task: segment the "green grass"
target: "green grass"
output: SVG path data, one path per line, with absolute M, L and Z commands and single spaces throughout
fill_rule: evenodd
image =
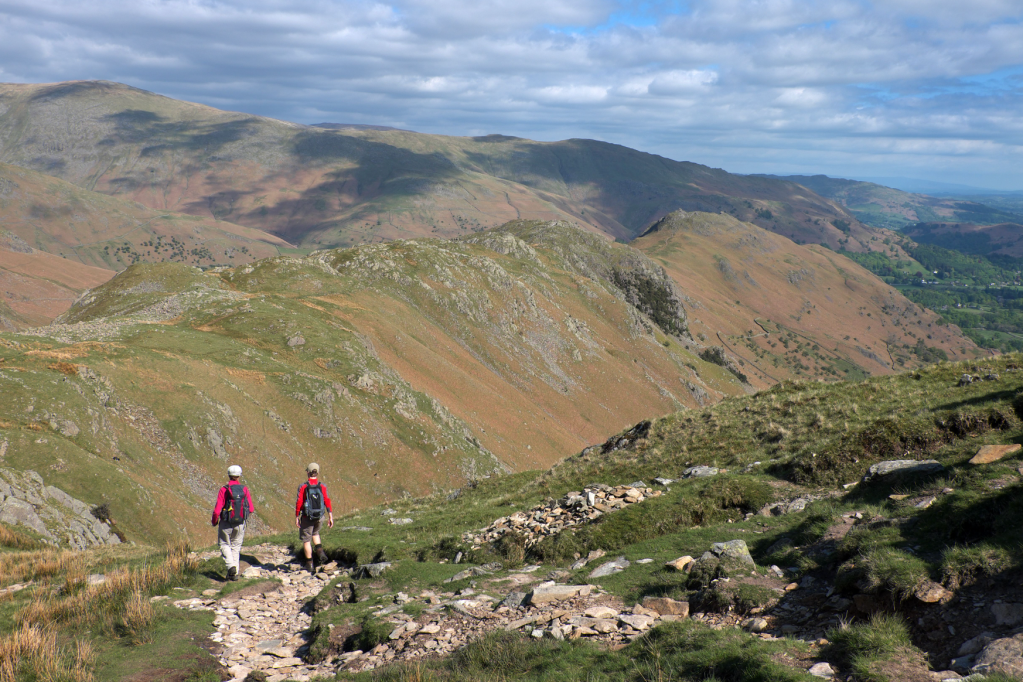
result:
M 896 615 L 875 615 L 870 621 L 832 630 L 828 635 L 830 644 L 825 654 L 843 669 L 852 671 L 858 680 L 865 682 L 898 682 L 898 678 L 886 673 L 886 664 L 903 661 L 909 658 L 922 658 L 922 654 L 913 647 L 907 625 Z
M 469 645 L 445 660 L 403 665 L 357 675 L 339 674 L 337 679 L 390 682 L 441 682 L 519 680 L 523 682 L 627 682 L 644 682 L 652 680 L 675 680 L 685 682 L 808 682 L 815 678 L 777 662 L 780 653 L 799 649 L 802 645 L 785 641 L 765 643 L 735 629 L 716 631 L 691 621 L 666 624 L 657 628 L 620 650 L 610 651 L 582 641 L 558 642 L 551 640 L 532 640 L 517 633 L 495 633 Z

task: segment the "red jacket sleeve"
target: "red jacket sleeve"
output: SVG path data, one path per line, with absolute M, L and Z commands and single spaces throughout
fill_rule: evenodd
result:
M 321 483 L 321 487 L 326 507 L 328 512 L 332 513 L 332 508 L 331 501 L 328 494 L 326 485 Z
M 251 498 L 250 492 L 247 486 L 244 489 L 245 496 L 248 503 L 248 511 L 251 515 L 254 511 L 254 507 Z
M 304 495 L 308 484 L 304 483 L 298 488 L 298 493 L 296 505 L 296 517 L 301 515 L 304 499 Z
M 218 496 L 212 516 L 211 525 L 217 525 L 219 522 L 220 516 L 225 504 L 226 498 L 226 494 L 225 487 L 221 487 L 218 493 Z

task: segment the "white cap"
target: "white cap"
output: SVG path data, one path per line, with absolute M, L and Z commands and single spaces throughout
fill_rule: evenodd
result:
M 236 477 L 240 477 L 242 474 L 242 468 L 237 465 L 233 465 L 228 468 L 228 472 L 229 476 Z

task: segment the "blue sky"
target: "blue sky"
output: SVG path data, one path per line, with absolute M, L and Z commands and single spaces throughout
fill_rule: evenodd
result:
M 544 140 L 586 136 L 737 172 L 820 173 L 844 177 L 902 176 L 991 188 L 1023 190 L 1023 4 L 1017 0 L 831 0 L 677 0 L 634 2 L 615 0 L 375 0 L 286 2 L 282 0 L 0 0 L 0 81 L 30 83 L 92 78 L 119 81 L 178 98 L 304 123 L 333 122 L 372 123 L 452 135 L 501 133 Z

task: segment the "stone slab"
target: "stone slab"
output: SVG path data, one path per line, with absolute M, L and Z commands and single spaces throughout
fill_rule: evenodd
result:
M 970 460 L 970 464 L 978 465 L 996 462 L 1009 455 L 1020 451 L 1023 447 L 1019 444 L 1010 444 L 1006 445 L 986 445 L 980 448 L 977 454 Z

